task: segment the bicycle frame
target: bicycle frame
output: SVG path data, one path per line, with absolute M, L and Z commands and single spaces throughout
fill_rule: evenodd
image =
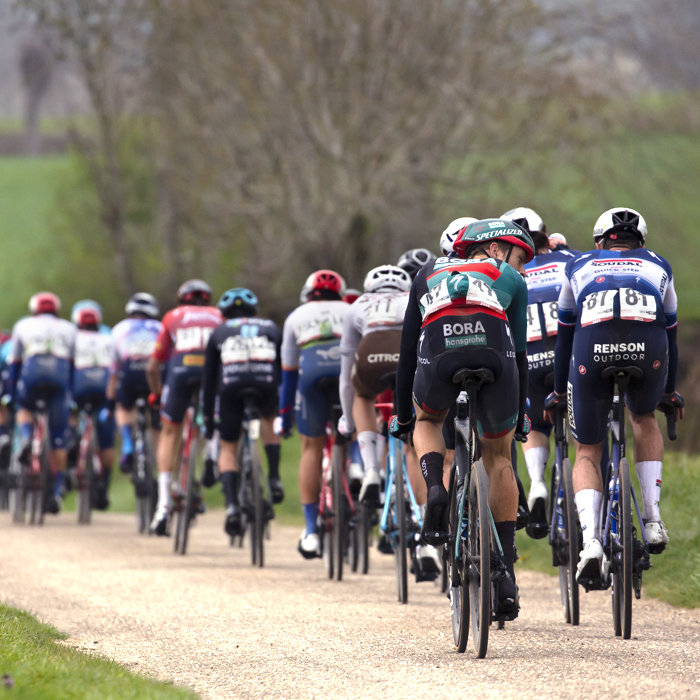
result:
M 339 442 L 339 436 L 333 424 L 333 420 L 327 424 L 326 431 L 327 436 L 323 451 L 321 489 L 319 501 L 319 515 L 322 521 L 326 526 L 326 531 L 330 533 L 330 526 L 326 524 L 328 520 L 334 514 L 334 507 L 331 486 L 332 464 L 331 455 L 333 448 L 336 444 L 343 444 Z M 356 516 L 356 508 L 348 484 L 345 469 L 341 469 L 341 477 L 343 490 L 348 500 L 351 518 Z

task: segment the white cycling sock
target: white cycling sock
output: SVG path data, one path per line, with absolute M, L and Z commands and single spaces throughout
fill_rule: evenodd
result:
M 357 438 L 366 473 L 370 471 L 378 472 L 377 447 L 377 433 L 373 431 L 365 431 L 358 433 Z
M 641 487 L 642 505 L 642 520 L 660 522 L 660 515 L 659 506 L 662 471 L 662 461 L 642 461 L 635 464 L 638 479 Z
M 575 493 L 575 499 L 582 531 L 584 545 L 592 539 L 596 539 L 600 540 L 599 528 L 600 514 L 603 501 L 603 493 L 593 489 L 585 489 Z
M 385 465 L 386 459 L 386 453 L 387 439 L 384 435 L 380 434 L 376 434 L 376 462 L 380 469 Z
M 426 504 L 418 504 L 418 510 L 421 520 L 424 520 L 425 518 Z
M 536 481 L 544 481 L 544 475 L 547 462 L 549 458 L 549 447 L 533 447 L 524 452 L 524 455 L 531 482 Z
M 218 434 L 215 434 L 213 438 L 205 441 L 205 459 L 209 459 L 215 462 L 218 460 L 219 447 L 219 443 Z
M 172 478 L 172 474 L 169 472 L 158 472 L 158 501 L 157 508 L 170 507 L 171 503 L 171 490 L 170 490 Z

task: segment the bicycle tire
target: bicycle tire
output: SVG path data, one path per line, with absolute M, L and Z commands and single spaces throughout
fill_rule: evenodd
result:
M 265 510 L 263 498 L 261 479 L 261 469 L 259 453 L 257 448 L 257 444 L 252 440 L 249 446 L 249 453 L 251 473 L 253 507 L 254 511 L 254 517 L 251 530 L 252 564 L 260 568 L 264 566 L 264 544 Z
M 333 511 L 333 529 L 332 533 L 333 543 L 332 549 L 334 560 L 333 564 L 335 580 L 341 581 L 343 576 L 344 552 L 347 533 L 347 523 L 345 503 L 345 495 L 342 482 L 342 469 L 344 468 L 343 451 L 339 445 L 334 444 L 331 453 L 331 480 Z
M 193 518 L 193 512 L 195 474 L 196 470 L 197 442 L 196 438 L 193 438 L 190 444 L 190 451 L 188 456 L 187 471 L 185 489 L 181 503 L 181 509 L 178 515 L 177 527 L 178 531 L 178 547 L 177 552 L 181 555 L 185 555 L 187 550 L 188 538 L 191 522 Z
M 14 483 L 9 493 L 9 506 L 12 513 L 12 519 L 14 524 L 24 524 L 26 519 L 27 501 L 27 488 L 28 476 L 27 469 L 20 462 L 16 453 L 12 458 L 10 469 L 11 477 Z
M 443 567 L 446 579 L 448 579 L 451 619 L 455 649 L 457 653 L 465 653 L 468 644 L 470 621 L 470 606 L 468 577 L 465 573 L 464 541 L 460 543 L 461 558 L 459 562 L 455 556 L 456 539 L 461 536 L 458 520 L 461 495 L 456 486 L 457 469 L 451 469 L 453 482 L 450 488 L 451 499 L 450 504 L 450 515 L 448 523 L 450 537 L 448 541 L 448 556 Z
M 332 533 L 323 524 L 321 534 L 321 541 L 322 555 L 327 572 L 328 578 L 332 580 L 334 576 L 334 566 L 333 543 Z
M 93 461 L 94 455 L 92 444 L 90 444 L 86 455 L 84 468 L 78 482 L 77 515 L 79 524 L 90 524 L 91 520 L 91 504 L 93 487 L 94 465 Z
M 473 646 L 477 658 L 484 658 L 487 652 L 490 621 L 491 623 L 491 584 L 490 561 L 491 543 L 490 522 L 488 508 L 488 483 L 482 460 L 478 460 L 472 467 L 469 483 L 468 550 L 469 573 L 468 578 Z
M 358 503 L 357 508 L 357 513 L 359 525 L 358 537 L 359 549 L 359 569 L 361 574 L 365 575 L 369 573 L 370 555 L 371 519 L 371 513 L 369 509 L 365 507 L 363 503 Z
M 564 571 L 564 581 L 566 587 L 562 594 L 566 597 L 568 613 L 566 622 L 578 627 L 580 621 L 579 588 L 576 577 L 579 554 L 578 542 L 579 544 L 577 517 L 577 510 L 575 502 L 571 461 L 567 458 L 562 463 L 562 475 L 564 495 L 564 518 L 567 541 L 567 563 L 565 567 L 560 566 L 560 587 L 562 578 L 561 573 L 562 567 Z
M 617 555 L 616 569 L 613 578 L 614 614 L 617 613 L 615 621 L 615 635 L 630 640 L 632 627 L 633 567 L 631 481 L 629 462 L 627 458 L 623 458 L 620 462 L 619 471 L 618 504 L 618 520 L 619 542 L 621 550 Z
M 33 513 L 35 514 L 34 523 L 38 525 L 43 525 L 45 515 L 44 508 L 48 495 L 49 486 L 53 487 L 53 481 L 50 477 L 51 473 L 49 461 L 49 456 L 48 435 L 45 433 L 42 445 L 42 452 L 40 456 L 40 469 L 37 480 L 37 484 L 34 491 L 34 504 Z
M 137 424 L 135 431 L 134 445 L 141 446 L 141 452 L 136 454 L 136 465 L 134 475 L 134 480 L 136 507 L 138 527 L 139 534 L 147 534 L 154 514 L 154 501 L 157 494 L 156 483 L 152 475 L 153 456 L 152 441 L 148 429 L 144 430 Z
M 406 505 L 403 460 L 403 450 L 394 444 L 393 448 L 395 452 L 394 467 L 395 465 L 394 485 L 397 538 L 395 553 L 398 601 L 402 604 L 408 604 L 408 574 L 407 551 L 407 534 Z
M 353 574 L 357 572 L 360 564 L 360 538 L 359 531 L 360 527 L 359 514 L 359 507 L 356 505 L 355 517 L 354 522 L 351 521 L 348 528 L 348 563 Z

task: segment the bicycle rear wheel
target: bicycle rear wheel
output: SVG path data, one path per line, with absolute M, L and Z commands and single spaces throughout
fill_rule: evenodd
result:
M 136 464 L 133 481 L 134 483 L 138 528 L 140 534 L 148 533 L 149 527 L 154 514 L 154 508 L 157 492 L 156 483 L 152 475 L 153 455 L 152 443 L 150 433 L 137 425 L 135 433 L 135 443 Z
M 576 577 L 579 554 L 578 539 L 577 510 L 575 505 L 571 462 L 567 457 L 562 463 L 562 485 L 564 494 L 563 505 L 563 512 L 567 561 L 565 565 L 560 562 L 559 570 L 562 599 L 566 621 L 574 626 L 579 625 L 579 589 Z
M 347 540 L 346 496 L 343 489 L 342 472 L 344 468 L 344 451 L 339 445 L 335 444 L 332 449 L 331 456 L 331 462 L 332 474 L 331 479 L 333 510 L 333 545 L 332 549 L 334 561 L 333 560 L 334 576 L 337 581 L 341 581 L 343 576 L 344 553 Z
M 264 567 L 264 544 L 265 510 L 261 480 L 261 468 L 259 455 L 256 442 L 251 440 L 248 445 L 250 465 L 253 517 L 253 522 L 249 523 L 252 565 L 260 567 Z
M 491 620 L 490 521 L 488 511 L 488 483 L 483 463 L 480 459 L 472 467 L 469 485 L 468 538 L 467 552 L 469 596 L 471 610 L 473 645 L 477 658 L 484 658 L 487 653 L 489 630 Z
M 459 653 L 464 653 L 468 643 L 470 616 L 469 582 L 466 574 L 468 563 L 465 567 L 464 547 L 465 543 L 461 538 L 460 525 L 460 503 L 462 496 L 462 490 L 457 488 L 456 480 L 457 476 L 456 468 L 451 470 L 452 483 L 450 487 L 450 504 L 449 533 L 447 559 L 443 566 L 443 573 L 449 587 L 449 595 L 451 611 L 451 619 L 455 649 Z M 460 541 L 460 556 L 459 560 L 455 557 L 456 546 L 458 537 Z
M 395 457 L 394 461 L 395 471 L 394 481 L 395 499 L 396 533 L 396 541 L 395 558 L 397 582 L 398 601 L 403 604 L 408 603 L 408 576 L 407 553 L 407 533 L 405 484 L 403 462 L 403 451 L 398 445 L 394 444 Z
M 369 570 L 369 562 L 370 542 L 372 526 L 371 523 L 372 512 L 363 504 L 358 502 L 357 507 L 358 530 L 357 534 L 358 544 L 359 569 L 362 574 L 367 574 Z
M 85 457 L 85 464 L 78 481 L 78 491 L 77 516 L 79 524 L 90 524 L 91 520 L 92 497 L 94 480 L 94 455 L 92 446 L 91 444 Z
M 196 441 L 194 438 L 190 444 L 190 449 L 186 464 L 187 471 L 184 481 L 184 488 L 181 499 L 180 509 L 177 520 L 176 553 L 183 555 L 186 553 L 190 526 L 193 515 L 194 491 L 197 452 L 196 447 Z
M 621 636 L 625 639 L 630 639 L 632 624 L 633 570 L 632 517 L 631 490 L 631 483 L 629 463 L 626 457 L 620 461 L 619 472 L 618 503 L 618 539 L 612 541 L 615 564 L 613 576 L 613 611 L 615 632 L 616 636 Z
M 17 455 L 14 455 L 11 463 L 9 476 L 11 480 L 9 495 L 9 506 L 12 513 L 13 523 L 18 524 L 25 524 L 27 505 L 27 499 L 28 471 L 20 462 Z

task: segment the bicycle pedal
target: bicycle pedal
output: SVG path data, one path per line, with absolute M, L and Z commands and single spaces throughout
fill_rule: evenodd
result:
M 650 554 L 660 554 L 665 550 L 666 546 L 666 544 L 660 543 L 661 544 L 648 545 L 648 549 Z

